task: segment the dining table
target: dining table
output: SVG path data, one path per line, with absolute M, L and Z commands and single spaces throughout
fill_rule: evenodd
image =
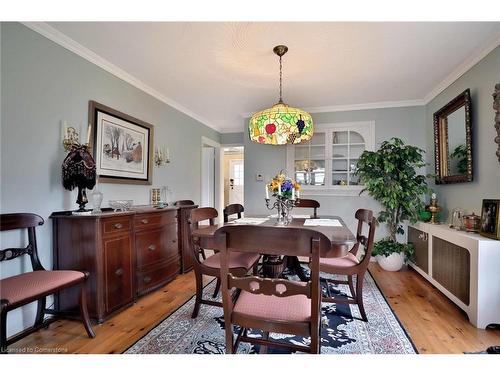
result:
M 329 257 L 341 257 L 346 255 L 356 241 L 356 237 L 346 225 L 340 216 L 323 216 L 316 218 L 308 218 L 303 215 L 299 217 L 293 217 L 292 221 L 286 225 L 279 225 L 277 218 L 273 217 L 257 215 L 247 215 L 245 218 L 233 220 L 228 222 L 212 225 L 201 225 L 190 234 L 197 239 L 200 246 L 205 249 L 212 249 L 217 251 L 217 246 L 214 235 L 217 230 L 224 226 L 247 225 L 256 225 L 260 227 L 287 228 L 305 228 L 322 233 L 331 241 L 331 251 L 326 255 Z M 285 260 L 287 271 L 296 275 L 303 281 L 307 281 L 308 277 L 300 263 L 299 258 L 287 256 Z

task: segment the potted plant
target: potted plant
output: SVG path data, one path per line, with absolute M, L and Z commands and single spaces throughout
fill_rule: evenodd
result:
M 356 173 L 365 187 L 360 193 L 366 191 L 384 207 L 377 217 L 378 221 L 386 224 L 389 232 L 389 236 L 375 243 L 373 253 L 382 268 L 392 271 L 400 270 L 404 261 L 413 255 L 413 248 L 412 244 L 398 243 L 396 234 L 404 234 L 402 222 L 408 220 L 413 223 L 418 220 L 419 214 L 425 207 L 421 197 L 429 191 L 425 175 L 418 174 L 417 169 L 425 166 L 423 155 L 424 151 L 417 147 L 405 144 L 400 138 L 393 138 L 383 142 L 376 152 L 364 151 L 358 162 Z

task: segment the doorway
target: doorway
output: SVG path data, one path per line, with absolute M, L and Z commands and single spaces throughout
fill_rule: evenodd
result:
M 230 147 L 225 147 L 223 156 L 224 170 L 224 204 L 225 206 L 236 203 L 243 205 L 244 201 L 244 150 L 243 146 L 232 146 Z
M 224 202 L 222 184 L 223 186 L 222 173 L 222 149 L 220 144 L 206 137 L 202 136 L 201 143 L 201 185 L 200 207 L 215 207 L 221 214 Z M 223 216 L 219 213 L 219 220 Z

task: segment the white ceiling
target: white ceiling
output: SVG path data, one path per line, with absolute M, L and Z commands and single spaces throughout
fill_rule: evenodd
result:
M 134 83 L 219 131 L 241 131 L 243 114 L 251 113 L 274 104 L 278 98 L 278 60 L 271 50 L 276 44 L 286 44 L 290 49 L 283 59 L 284 89 L 284 101 L 290 105 L 308 109 L 312 112 L 338 108 L 356 108 L 410 104 L 423 104 L 437 94 L 450 79 L 468 62 L 500 42 L 500 23 L 344 23 L 340 22 L 324 23 L 250 23 L 136 22 L 83 22 L 61 23 L 41 24 L 55 33 L 74 49 L 88 49 L 87 55 L 97 54 L 101 64 L 124 73 Z

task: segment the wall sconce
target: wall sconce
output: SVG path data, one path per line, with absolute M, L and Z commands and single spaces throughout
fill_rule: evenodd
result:
M 88 125 L 86 141 L 85 143 L 80 143 L 80 137 L 81 129 L 77 129 L 76 127 L 72 126 L 68 126 L 67 122 L 63 121 L 61 126 L 62 130 L 62 142 L 64 149 L 66 152 L 70 151 L 73 146 L 78 146 L 83 145 L 89 148 L 90 144 L 90 136 L 91 128 L 90 124 Z
M 168 147 L 163 146 L 158 148 L 158 145 L 155 149 L 154 160 L 154 164 L 158 167 L 164 166 L 166 163 L 170 163 L 170 156 Z

